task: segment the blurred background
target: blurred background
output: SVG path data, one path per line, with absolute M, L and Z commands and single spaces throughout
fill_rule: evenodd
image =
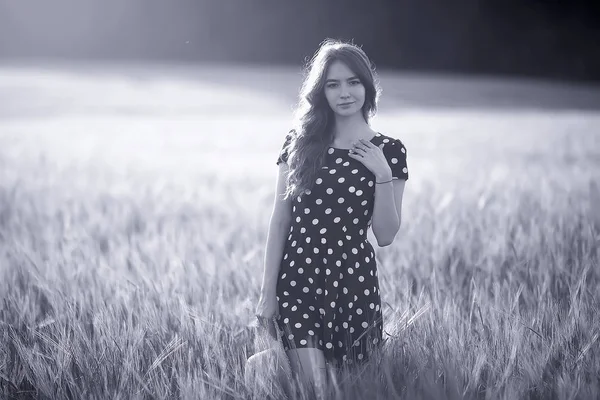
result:
M 379 67 L 407 70 L 519 75 L 578 80 L 598 80 L 600 76 L 600 4 L 593 0 L 398 0 L 391 1 L 333 0 L 276 1 L 272 0 L 59 0 L 50 1 L 28 0 L 1 0 L 0 5 L 0 55 L 5 59 L 31 59 L 42 58 L 67 59 L 172 60 L 210 62 L 242 62 L 299 65 L 313 52 L 320 41 L 327 37 L 350 39 L 363 46 Z
M 243 392 L 243 362 L 256 350 L 249 327 L 259 292 L 277 171 L 275 161 L 288 131 L 302 78 L 301 68 L 326 37 L 349 40 L 361 46 L 376 65 L 383 91 L 373 128 L 405 143 L 410 176 L 403 199 L 402 226 L 393 245 L 376 250 L 391 356 L 386 362 L 400 392 L 409 398 L 481 398 L 483 390 L 493 390 L 494 398 L 600 398 L 599 268 L 600 213 L 600 5 L 589 0 L 0 0 L 0 292 L 4 301 L 0 309 L 0 339 L 0 398 L 221 398 Z M 339 398 L 386 398 L 383 384 L 360 385 Z

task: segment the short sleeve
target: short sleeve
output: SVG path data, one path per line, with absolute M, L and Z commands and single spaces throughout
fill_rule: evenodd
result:
M 406 148 L 400 140 L 395 139 L 388 145 L 384 146 L 384 154 L 390 166 L 392 173 L 392 179 L 399 179 L 408 180 L 409 176 L 408 174 L 407 161 L 407 153 Z
M 283 163 L 287 163 L 289 146 L 291 142 L 292 138 L 291 132 L 286 135 L 284 144 L 283 145 L 279 153 L 279 155 L 276 162 L 276 165 L 278 165 L 283 162 Z

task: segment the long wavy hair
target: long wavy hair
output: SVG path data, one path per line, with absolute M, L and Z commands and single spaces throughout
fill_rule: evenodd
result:
M 324 93 L 325 83 L 329 66 L 335 61 L 343 62 L 359 79 L 365 89 L 365 101 L 361 111 L 366 123 L 375 115 L 380 91 L 374 66 L 362 49 L 355 44 L 332 39 L 327 39 L 320 44 L 317 51 L 304 68 L 305 76 L 299 95 L 299 103 L 295 110 L 293 128 L 291 132 L 292 139 L 288 147 L 288 163 L 289 169 L 286 179 L 286 187 L 285 198 L 299 195 L 311 189 L 318 172 L 324 164 L 327 150 L 334 140 L 334 112 L 329 105 Z

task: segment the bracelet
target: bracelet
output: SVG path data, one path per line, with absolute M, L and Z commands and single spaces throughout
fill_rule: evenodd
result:
M 381 184 L 388 183 L 393 181 L 393 179 L 388 180 L 390 181 L 378 182 L 377 181 L 374 183 L 378 184 Z

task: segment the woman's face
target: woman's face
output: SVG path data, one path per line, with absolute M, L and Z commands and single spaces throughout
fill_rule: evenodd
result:
M 357 76 L 342 61 L 334 61 L 329 67 L 326 76 L 325 86 L 324 90 L 327 101 L 332 110 L 339 116 L 350 116 L 361 111 L 365 101 L 365 88 Z

